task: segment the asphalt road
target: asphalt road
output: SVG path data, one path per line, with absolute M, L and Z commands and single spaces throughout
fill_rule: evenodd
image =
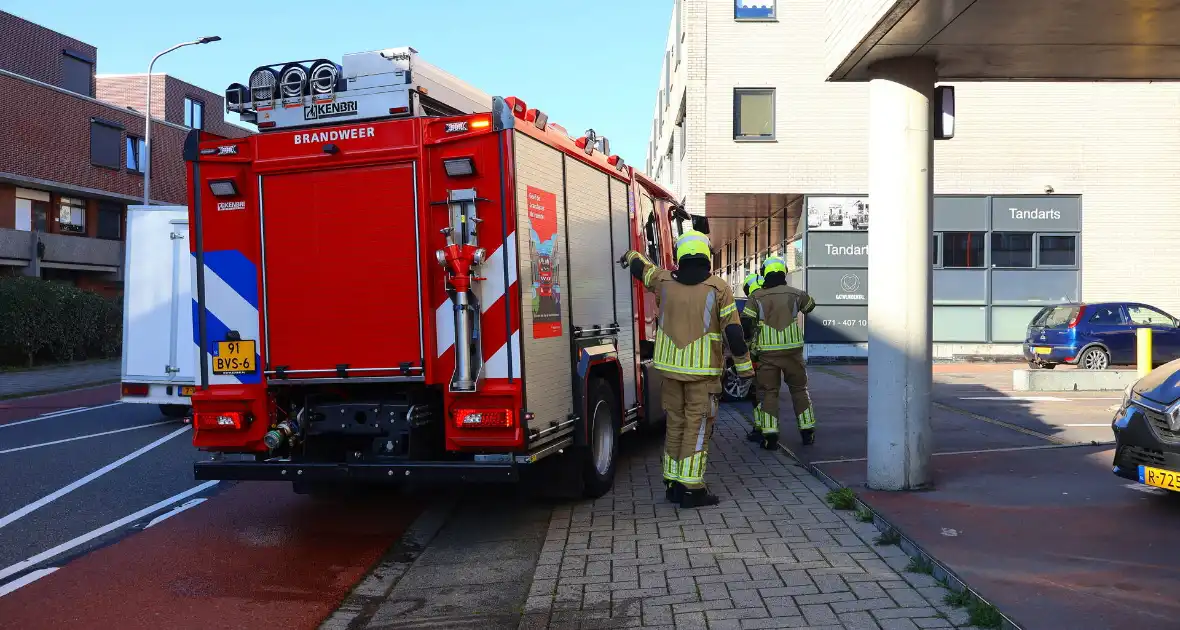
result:
M 295 495 L 287 483 L 196 482 L 191 465 L 206 456 L 191 446 L 191 429 L 181 421 L 164 418 L 155 406 L 118 403 L 118 388 L 104 387 L 0 403 L 0 600 L 0 628 L 234 628 L 265 627 L 316 628 L 421 512 L 423 500 L 392 491 L 331 502 Z
M 0 498 L 0 585 L 32 571 L 112 542 L 137 525 L 143 526 L 155 513 L 94 536 L 96 530 L 198 486 L 193 479 L 191 464 L 201 456 L 191 445 L 190 429 L 180 421 L 164 418 L 154 405 L 118 404 L 114 388 L 105 388 L 105 396 L 85 392 L 88 404 L 72 405 L 74 393 L 30 401 L 23 406 L 10 405 L 0 417 L 0 479 L 6 480 Z M 23 562 L 60 546 L 60 553 L 28 567 Z M 38 411 L 24 416 L 21 411 Z

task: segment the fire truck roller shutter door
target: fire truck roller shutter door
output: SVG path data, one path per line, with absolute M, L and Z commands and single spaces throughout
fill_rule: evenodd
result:
M 611 240 L 607 174 L 565 155 L 567 212 L 565 218 L 568 231 L 568 248 L 570 278 L 569 297 L 572 325 L 587 330 L 595 326 L 606 327 L 615 322 L 614 301 L 612 282 L 615 264 L 612 259 L 609 244 Z
M 635 330 L 633 298 L 634 284 L 628 271 L 616 265 L 612 265 L 612 271 L 615 275 L 614 283 L 615 301 L 615 320 L 620 326 L 618 337 L 618 355 L 622 372 L 623 393 L 623 410 L 633 408 L 637 402 L 637 394 L 636 385 L 638 364 L 635 355 Z M 631 249 L 628 188 L 624 182 L 611 178 L 610 183 L 610 200 L 612 243 L 611 258 L 615 260 Z
M 318 376 L 333 375 L 340 364 L 351 370 L 388 370 L 398 374 L 402 363 L 418 368 L 409 375 L 421 377 L 422 341 L 415 237 L 419 223 L 414 164 L 402 163 L 276 174 L 263 176 L 265 234 L 267 258 L 267 321 L 270 365 L 283 366 L 292 375 Z M 359 227 L 357 217 L 376 218 Z
M 553 422 L 563 422 L 573 411 L 573 358 L 570 348 L 570 326 L 565 295 L 569 287 L 567 265 L 560 265 L 550 284 L 544 286 L 534 276 L 540 265 L 540 252 L 548 254 L 555 245 L 560 252 L 565 251 L 565 224 L 563 158 L 559 151 L 519 131 L 514 131 L 516 230 L 521 242 L 518 251 L 522 301 L 520 335 L 522 368 L 525 381 L 525 407 L 532 413 L 531 428 L 545 429 Z M 544 290 L 553 293 L 548 297 L 541 295 Z

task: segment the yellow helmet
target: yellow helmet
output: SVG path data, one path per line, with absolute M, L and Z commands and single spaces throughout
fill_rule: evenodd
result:
M 762 266 L 762 275 L 764 276 L 771 273 L 780 272 L 785 274 L 788 271 L 784 260 L 777 256 L 771 256 L 765 260 Z
M 690 230 L 683 233 L 676 241 L 676 259 L 678 264 L 684 256 L 698 255 L 711 260 L 712 253 L 710 241 L 706 235 L 698 231 Z
M 743 281 L 743 287 L 747 296 L 748 296 L 753 292 L 761 287 L 763 283 L 763 278 L 755 273 L 749 273 Z

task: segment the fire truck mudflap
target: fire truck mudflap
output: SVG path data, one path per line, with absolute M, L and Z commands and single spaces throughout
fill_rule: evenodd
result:
M 194 338 L 199 359 L 197 391 L 193 395 L 194 445 L 214 456 L 194 465 L 197 479 L 292 481 L 299 492 L 328 482 L 511 481 L 550 455 L 560 478 L 569 472 L 586 494 L 600 497 L 613 483 L 620 434 L 663 417 L 649 399 L 651 348 L 641 288 L 614 262 L 628 249 L 642 246 L 635 202 L 639 179 L 592 130 L 576 140 L 517 98 L 493 99 L 422 62 L 410 48 L 347 55 L 343 67 L 322 60 L 255 69 L 249 87 L 235 84 L 226 91 L 227 108 L 258 124 L 260 134 L 232 141 L 194 130 L 186 141 L 194 272 Z M 668 251 L 667 227 L 647 231 L 647 248 Z M 648 182 L 641 198 L 661 192 Z

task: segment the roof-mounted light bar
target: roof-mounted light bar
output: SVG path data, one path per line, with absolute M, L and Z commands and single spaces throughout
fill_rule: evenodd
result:
M 272 105 L 276 96 L 277 88 L 279 81 L 278 73 L 268 67 L 261 67 L 254 70 L 251 74 L 249 79 L 250 93 L 251 101 L 257 104 Z

